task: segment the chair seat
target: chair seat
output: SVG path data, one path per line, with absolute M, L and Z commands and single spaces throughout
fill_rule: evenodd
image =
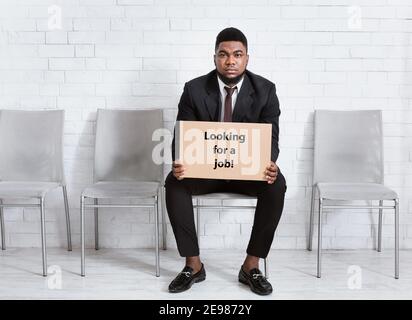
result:
M 317 187 L 319 191 L 319 197 L 326 199 L 337 200 L 393 200 L 397 198 L 397 194 L 392 190 L 388 188 L 381 184 L 371 183 L 318 183 Z
M 256 197 L 243 194 L 235 193 L 211 193 L 207 194 L 201 195 L 196 195 L 193 197 L 200 199 L 213 199 L 217 200 L 232 199 L 256 199 Z
M 19 198 L 23 199 L 32 198 L 43 198 L 47 192 L 60 186 L 62 186 L 58 183 L 52 182 L 43 182 L 21 181 L 0 181 L 0 199 L 6 198 L 13 199 Z
M 158 193 L 158 188 L 160 187 L 160 183 L 156 182 L 147 182 L 125 181 L 119 182 L 106 181 L 102 182 L 98 182 L 84 189 L 82 196 L 93 198 L 125 198 L 148 197 L 155 197 Z

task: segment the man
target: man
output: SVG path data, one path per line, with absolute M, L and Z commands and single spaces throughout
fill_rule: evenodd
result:
M 280 113 L 275 84 L 246 70 L 249 57 L 247 51 L 247 39 L 239 29 L 228 28 L 221 31 L 216 38 L 214 61 L 216 69 L 204 76 L 195 79 L 186 83 L 178 107 L 177 120 L 204 121 L 223 121 L 259 123 L 272 123 L 272 133 L 271 160 L 265 171 L 267 181 L 251 181 L 184 178 L 185 167 L 175 161 L 174 140 L 172 144 L 173 168 L 166 179 L 166 203 L 169 216 L 176 240 L 179 254 L 186 259 L 185 267 L 169 285 L 169 292 L 181 292 L 187 290 L 195 283 L 205 280 L 206 276 L 205 268 L 199 256 L 199 250 L 194 221 L 192 196 L 216 192 L 230 192 L 251 195 L 258 198 L 250 241 L 247 250 L 247 255 L 239 272 L 239 281 L 249 286 L 257 294 L 266 295 L 272 293 L 272 287 L 259 269 L 259 258 L 266 258 L 270 249 L 274 234 L 282 213 L 286 188 L 286 183 L 276 164 L 279 152 L 278 143 L 279 129 L 278 120 Z

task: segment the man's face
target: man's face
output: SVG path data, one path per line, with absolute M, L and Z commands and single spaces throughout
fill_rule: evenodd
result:
M 247 53 L 244 45 L 239 41 L 226 41 L 220 43 L 215 53 L 214 58 L 215 65 L 219 73 L 229 80 L 234 79 L 242 75 L 246 69 L 248 62 L 249 57 Z

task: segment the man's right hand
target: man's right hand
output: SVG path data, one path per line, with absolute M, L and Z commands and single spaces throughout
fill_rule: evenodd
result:
M 182 164 L 178 163 L 174 161 L 172 167 L 173 175 L 175 176 L 177 180 L 181 180 L 184 179 L 184 171 L 185 169 Z

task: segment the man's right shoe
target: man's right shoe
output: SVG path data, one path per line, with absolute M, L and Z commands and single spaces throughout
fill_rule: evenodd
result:
M 193 275 L 193 270 L 190 266 L 185 266 L 184 268 L 170 284 L 168 290 L 169 288 L 169 292 L 173 293 L 177 293 L 185 291 L 191 288 L 191 286 L 195 283 L 203 281 L 206 279 L 206 274 L 205 269 L 203 263 L 200 271 L 194 274 Z

